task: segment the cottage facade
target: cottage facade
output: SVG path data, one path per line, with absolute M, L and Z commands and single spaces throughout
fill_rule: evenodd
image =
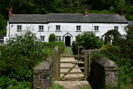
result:
M 80 34 L 85 31 L 94 31 L 97 37 L 101 38 L 103 34 L 107 32 L 109 30 L 115 29 L 119 31 L 121 34 L 125 34 L 124 29 L 124 27 L 128 25 L 128 21 L 126 19 L 123 15 L 115 14 L 88 14 L 88 9 L 87 11 L 86 9 L 84 14 L 80 13 L 59 13 L 41 14 L 12 14 L 12 7 L 9 11 L 9 20 L 7 23 L 7 30 L 6 39 L 8 39 L 16 36 L 17 35 L 23 35 L 27 30 L 32 32 L 35 33 L 36 37 L 42 41 L 48 42 L 50 33 L 51 34 L 55 34 L 56 37 L 56 41 L 62 41 L 66 43 L 66 46 L 71 46 L 73 41 L 75 41 L 78 34 Z

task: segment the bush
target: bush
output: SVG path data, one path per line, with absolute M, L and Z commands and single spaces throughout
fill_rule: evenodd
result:
M 16 38 L 9 39 L 8 44 L 4 46 L 1 46 L 0 49 L 1 54 L 0 55 L 0 76 L 3 76 L 7 78 L 9 83 L 5 86 L 4 85 L 0 85 L 0 87 L 3 87 L 7 89 L 26 89 L 24 88 L 31 89 L 32 89 L 32 80 L 32 76 L 33 70 L 35 66 L 36 65 L 40 62 L 46 60 L 47 57 L 52 53 L 52 49 L 48 47 L 46 43 L 41 42 L 35 37 L 33 33 L 29 32 L 28 32 L 24 35 L 20 36 L 16 36 Z M 26 88 L 29 86 L 26 86 L 30 83 L 31 83 L 30 88 Z M 18 88 L 18 87 L 22 87 L 23 88 Z M 22 84 L 24 85 L 21 85 Z
M 62 53 L 63 53 L 66 45 L 65 44 L 64 42 L 55 42 L 55 46 L 58 46 L 61 54 Z
M 103 44 L 101 40 L 95 36 L 96 35 L 92 32 L 85 32 L 82 34 L 77 36 L 77 43 L 78 45 L 82 45 L 85 49 L 93 49 L 102 47 L 102 43 Z
M 49 38 L 49 42 L 54 42 L 55 40 L 55 34 L 50 34 Z
M 64 53 L 63 52 L 65 48 L 65 43 L 63 42 L 49 42 L 48 45 L 53 48 L 56 46 L 58 46 L 59 47 L 60 53 Z
M 75 55 L 78 54 L 78 50 L 77 52 L 78 48 L 77 46 L 78 46 L 76 42 L 73 42 L 72 45 L 72 50 Z

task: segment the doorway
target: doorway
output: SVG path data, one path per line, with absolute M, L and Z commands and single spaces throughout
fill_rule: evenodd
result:
M 70 36 L 66 36 L 65 38 L 65 42 L 66 46 L 70 46 L 71 39 Z

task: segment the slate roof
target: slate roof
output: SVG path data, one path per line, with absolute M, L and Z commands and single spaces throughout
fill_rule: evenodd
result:
M 129 25 L 133 25 L 133 21 L 129 21 Z
M 9 22 L 20 23 L 18 22 L 23 23 L 25 23 L 30 22 L 28 23 L 32 22 L 30 23 L 35 22 L 39 23 L 37 22 L 42 23 L 47 22 L 47 15 L 39 14 L 13 14 L 11 20 L 10 18 Z
M 127 19 L 125 17 L 118 14 L 88 14 L 88 16 L 83 15 L 85 14 L 75 13 L 51 13 L 49 14 L 13 14 L 11 19 L 8 21 L 11 23 L 16 23 L 14 22 L 19 23 L 42 23 L 57 22 L 75 22 L 79 23 L 79 22 L 83 23 L 81 22 L 90 23 L 128 23 Z

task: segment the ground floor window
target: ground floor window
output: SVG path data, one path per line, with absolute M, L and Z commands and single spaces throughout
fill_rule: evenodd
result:
M 61 36 L 56 36 L 55 42 L 56 41 L 61 41 Z
M 45 41 L 45 36 L 40 36 L 40 40 L 43 41 Z

